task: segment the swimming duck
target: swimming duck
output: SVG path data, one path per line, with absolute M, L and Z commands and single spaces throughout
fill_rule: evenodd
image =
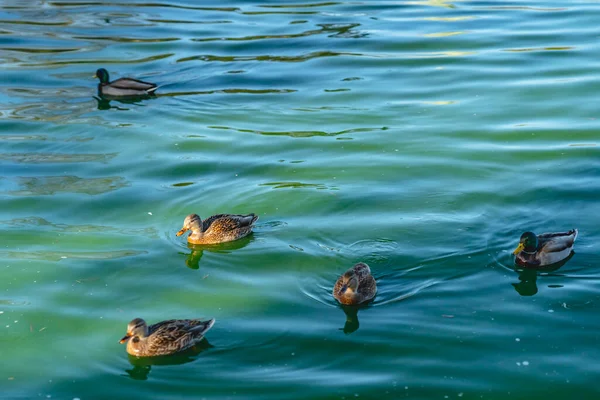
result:
M 567 232 L 553 233 L 545 233 L 537 236 L 532 232 L 526 232 L 521 235 L 519 246 L 512 252 L 515 256 L 515 262 L 519 265 L 527 267 L 541 267 L 551 265 L 557 263 L 566 259 L 570 254 L 578 234 L 577 228 Z
M 173 354 L 190 348 L 203 339 L 205 333 L 214 325 L 215 319 L 211 319 L 207 321 L 203 321 L 196 319 L 167 320 L 148 326 L 144 320 L 140 318 L 136 318 L 129 323 L 127 329 L 127 333 L 120 341 L 121 344 L 127 342 L 127 352 L 131 355 L 140 357 L 161 356 Z
M 101 96 L 110 98 L 145 97 L 153 95 L 158 86 L 155 84 L 138 80 L 131 78 L 120 78 L 112 82 L 109 82 L 109 74 L 107 70 L 103 68 L 101 68 L 96 71 L 95 78 L 99 78 L 100 82 L 98 85 L 98 95 Z
M 345 305 L 357 305 L 371 300 L 375 295 L 377 291 L 376 282 L 372 275 L 369 266 L 361 262 L 355 265 L 338 278 L 333 289 L 333 296 L 341 303 Z
M 212 216 L 202 221 L 200 217 L 196 214 L 190 214 L 185 218 L 182 229 L 175 235 L 180 236 L 190 229 L 192 233 L 188 236 L 187 241 L 192 244 L 215 244 L 237 240 L 251 233 L 254 223 L 259 217 L 252 213 L 247 215 L 227 214 L 220 214 Z

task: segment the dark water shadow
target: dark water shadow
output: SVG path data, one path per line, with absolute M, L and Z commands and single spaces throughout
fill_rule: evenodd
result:
M 368 308 L 369 304 L 371 304 L 373 300 L 367 302 L 359 305 L 340 305 L 340 307 L 343 311 L 346 317 L 346 320 L 343 328 L 338 328 L 341 330 L 347 335 L 352 333 L 358 330 L 360 326 L 358 315 L 359 310 Z
M 133 368 L 124 370 L 129 377 L 135 380 L 147 380 L 153 366 L 158 366 L 181 365 L 194 361 L 199 354 L 208 349 L 213 347 L 205 337 L 203 340 L 192 347 L 186 350 L 176 354 L 167 356 L 147 357 L 137 357 L 128 354 L 128 359 Z
M 129 110 L 129 108 L 116 105 L 111 105 L 110 102 L 113 101 L 126 105 L 143 106 L 142 101 L 147 100 L 152 100 L 157 98 L 157 95 L 140 96 L 120 98 L 122 97 L 116 98 L 110 96 L 101 96 L 92 96 L 97 102 L 97 108 L 100 110 L 105 110 L 114 109 L 124 111 Z
M 519 282 L 511 284 L 521 296 L 532 296 L 538 293 L 537 280 L 539 273 L 544 273 L 555 272 L 563 266 L 574 256 L 575 252 L 573 250 L 567 258 L 557 263 L 542 267 L 525 267 L 515 264 L 514 268 L 518 275 Z
M 199 269 L 199 264 L 205 250 L 206 251 L 213 253 L 227 254 L 245 247 L 249 244 L 254 241 L 253 233 L 243 238 L 230 242 L 213 245 L 196 245 L 187 243 L 188 248 L 192 251 L 187 255 L 185 263 L 188 268 L 193 269 Z M 184 252 L 179 254 L 185 254 Z

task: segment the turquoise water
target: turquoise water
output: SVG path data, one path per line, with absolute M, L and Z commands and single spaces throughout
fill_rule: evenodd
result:
M 269 398 L 274 399 L 598 399 L 600 331 L 599 212 L 598 92 L 600 88 L 598 24 L 600 5 L 593 1 L 504 1 L 236 2 L 44 2 L 7 0 L 0 5 L 0 225 L 0 392 L 3 399 Z M 215 317 L 217 322 L 197 351 L 154 361 L 129 358 L 119 340 L 135 316 L 151 323 L 172 318 Z M 218 213 L 256 213 L 261 216 L 253 235 L 242 241 L 206 249 L 191 248 L 174 234 L 192 211 L 206 217 Z M 515 271 L 511 254 L 522 231 L 560 231 L 579 228 L 574 256 L 557 271 Z M 330 295 L 334 282 L 342 272 L 360 260 L 369 264 L 380 288 L 373 304 L 356 310 L 340 308 Z M 157 98 L 134 102 L 98 101 L 93 73 L 102 66 L 115 78 L 129 76 L 161 84 Z

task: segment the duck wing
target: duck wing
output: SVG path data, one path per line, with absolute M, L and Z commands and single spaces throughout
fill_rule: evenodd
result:
M 229 214 L 221 214 L 212 216 L 203 221 L 203 230 L 206 234 L 209 229 L 221 231 L 230 231 L 246 227 L 250 227 L 259 217 L 253 213 L 245 215 Z
M 372 275 L 369 274 L 362 279 L 359 284 L 358 291 L 363 297 L 363 301 L 369 300 L 374 297 L 377 291 L 376 282 Z
M 549 253 L 560 252 L 572 248 L 577 237 L 578 233 L 577 229 L 573 229 L 567 232 L 551 233 L 545 233 L 538 236 L 538 240 L 539 244 L 538 251 L 543 252 Z
M 214 324 L 215 320 L 211 319 L 206 321 L 202 321 L 198 319 L 188 319 L 184 320 L 171 320 L 160 322 L 149 327 L 149 333 L 147 345 L 148 352 L 155 355 L 168 354 L 184 350 L 192 346 L 203 337 L 204 333 L 208 331 Z
M 156 90 L 157 86 L 156 84 L 143 81 L 131 78 L 121 78 L 116 80 L 109 83 L 108 86 L 119 89 L 128 90 L 144 91 L 149 92 Z

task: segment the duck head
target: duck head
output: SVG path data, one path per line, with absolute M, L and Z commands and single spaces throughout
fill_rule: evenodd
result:
M 516 255 L 522 251 L 524 251 L 528 253 L 532 253 L 536 251 L 538 246 L 538 240 L 536 235 L 532 232 L 526 232 L 521 235 L 519 244 L 517 248 L 513 252 L 514 255 Z
M 107 70 L 103 68 L 101 68 L 97 70 L 94 76 L 94 78 L 98 78 L 99 79 L 101 83 L 106 84 L 104 83 L 109 83 L 109 74 Z
M 140 318 L 136 318 L 129 323 L 127 329 L 127 333 L 120 341 L 121 344 L 126 343 L 130 339 L 137 341 L 148 336 L 148 327 L 145 321 Z
M 342 276 L 342 285 L 338 293 L 338 296 L 350 296 L 354 295 L 358 288 L 359 282 L 358 276 L 352 271 L 346 271 Z
M 202 221 L 200 217 L 196 214 L 190 214 L 185 218 L 182 229 L 178 231 L 176 235 L 180 236 L 186 232 L 191 229 L 192 233 L 200 233 L 202 230 Z

